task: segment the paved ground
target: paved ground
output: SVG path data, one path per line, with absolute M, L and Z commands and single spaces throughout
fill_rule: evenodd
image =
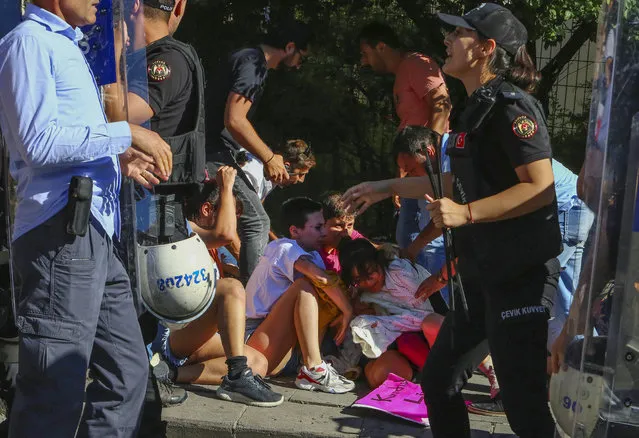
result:
M 162 410 L 162 435 L 168 438 L 223 438 L 230 437 L 247 438 L 251 437 L 312 438 L 345 437 L 384 438 L 433 437 L 428 429 L 373 411 L 349 407 L 356 399 L 367 392 L 365 385 L 358 386 L 357 393 L 335 395 L 298 390 L 294 387 L 292 379 L 270 381 L 285 397 L 285 402 L 277 408 L 257 408 L 221 401 L 215 398 L 214 387 L 189 386 L 189 398 L 183 405 Z M 504 417 L 485 417 L 470 415 L 474 438 L 515 438 Z M 467 387 L 466 396 L 469 400 L 487 399 L 488 395 L 488 381 L 482 376 L 475 375 Z M 156 431 L 154 438 L 161 435 Z

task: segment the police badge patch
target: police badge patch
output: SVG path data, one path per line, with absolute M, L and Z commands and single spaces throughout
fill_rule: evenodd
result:
M 514 120 L 512 125 L 512 129 L 514 133 L 517 137 L 525 139 L 529 139 L 533 137 L 536 133 L 538 129 L 537 122 L 528 116 L 526 115 L 521 115 Z
M 171 74 L 171 69 L 165 61 L 157 60 L 148 65 L 148 74 L 150 78 L 156 81 L 162 81 L 168 78 Z

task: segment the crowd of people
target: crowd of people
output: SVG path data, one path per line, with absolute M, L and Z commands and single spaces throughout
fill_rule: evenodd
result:
M 217 395 L 224 400 L 264 407 L 278 406 L 284 399 L 265 378 L 292 375 L 299 389 L 337 394 L 351 391 L 360 377 L 373 389 L 382 384 L 390 373 L 422 382 L 434 437 L 470 437 L 467 409 L 460 392 L 475 368 L 489 376 L 492 401 L 469 406 L 472 412 L 506 416 L 519 437 L 551 437 L 554 425 L 547 403 L 548 354 L 567 317 L 580 272 L 585 240 L 594 217 L 577 195 L 578 177 L 553 158 L 543 110 L 530 93 L 540 78 L 526 51 L 527 31 L 508 9 L 488 2 L 460 17 L 438 14 L 446 31 L 447 58 L 441 67 L 427 54 L 403 51 L 398 35 L 384 23 L 364 25 L 358 37 L 362 66 L 394 77 L 393 98 L 399 123 L 393 147 L 397 179 L 362 183 L 344 192 L 325 192 L 318 200 L 295 196 L 281 206 L 280 227 L 287 235 L 275 234 L 262 201 L 275 189 L 303 183 L 318 159 L 306 141 L 296 138 L 279 145 L 267 145 L 251 122 L 273 69 L 300 68 L 313 45 L 309 26 L 295 21 L 276 26 L 255 46 L 236 50 L 213 72 L 204 71 L 193 48 L 172 38 L 186 11 L 186 0 L 127 0 L 115 47 L 131 53 L 128 88 L 113 83 L 103 89 L 104 101 L 78 45 L 81 26 L 95 22 L 95 1 L 35 0 L 27 6 L 23 23 L 0 41 L 0 126 L 7 144 L 18 195 L 14 235 L 15 262 L 21 283 L 15 298 L 20 342 L 20 369 L 10 421 L 10 436 L 112 436 L 131 437 L 137 433 L 146 386 L 155 382 L 165 407 L 181 403 L 188 397 L 180 383 L 218 384 Z M 164 245 L 174 249 L 189 238 L 203 267 L 184 282 L 201 284 L 207 300 L 188 316 L 169 315 L 154 306 L 169 294 L 187 293 L 171 279 L 148 273 L 142 297 L 148 309 L 136 307 L 119 248 L 121 219 L 118 195 L 124 175 L 175 207 L 175 231 L 144 229 L 147 238 L 138 249 L 146 253 Z M 396 242 L 373 242 L 356 230 L 355 221 L 370 205 L 390 197 L 398 209 Z M 469 101 L 454 126 L 449 121 L 452 109 L 444 74 L 462 81 Z M 77 195 L 71 179 L 79 175 L 92 179 L 88 195 Z M 85 389 L 87 368 L 93 377 Z M 142 64 L 143 78 L 133 74 Z

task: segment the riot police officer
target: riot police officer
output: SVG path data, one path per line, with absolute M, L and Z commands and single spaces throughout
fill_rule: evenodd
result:
M 169 144 L 175 158 L 171 177 L 155 187 L 153 193 L 146 192 L 147 201 L 137 208 L 137 216 L 149 218 L 141 222 L 138 243 L 144 245 L 170 244 L 186 240 L 190 234 L 182 210 L 184 199 L 194 193 L 205 178 L 204 89 L 204 73 L 198 56 L 193 47 L 177 40 L 172 36 L 177 29 L 185 12 L 186 0 L 134 0 L 128 4 L 128 31 L 132 47 L 127 71 L 128 91 L 128 115 L 117 104 L 120 84 L 113 84 L 107 87 L 106 112 L 111 120 L 128 120 L 132 123 L 141 124 L 149 123 L 151 130 L 157 133 Z M 164 367 L 155 366 L 149 377 L 158 380 L 159 397 L 165 407 L 182 403 L 189 396 L 184 389 L 173 385 L 167 378 Z M 140 321 L 146 344 L 152 341 L 157 330 L 157 319 L 140 308 Z M 142 172 L 142 182 L 160 183 L 150 172 Z M 116 47 L 123 43 L 119 41 L 120 34 L 116 30 Z
M 149 204 L 155 205 L 157 222 L 142 230 L 137 242 L 146 247 L 140 264 L 141 298 L 151 313 L 160 318 L 163 324 L 177 323 L 167 315 L 179 314 L 181 320 L 193 320 L 204 314 L 208 306 L 217 306 L 222 299 L 213 301 L 211 290 L 202 283 L 196 292 L 197 282 L 176 292 L 190 296 L 189 309 L 180 308 L 173 301 L 158 314 L 158 301 L 153 299 L 153 294 L 158 292 L 154 278 L 171 278 L 163 269 L 173 270 L 177 262 L 161 263 L 164 259 L 181 258 L 176 254 L 195 254 L 197 250 L 203 250 L 204 257 L 196 258 L 196 264 L 211 266 L 212 262 L 203 244 L 197 245 L 198 239 L 192 238 L 183 211 L 186 200 L 198 197 L 200 186 L 206 179 L 205 144 L 204 73 L 198 56 L 193 47 L 172 37 L 184 16 L 187 0 L 135 0 L 131 12 L 134 48 L 143 47 L 133 53 L 133 61 L 129 71 L 129 120 L 139 123 L 150 121 L 151 126 L 171 147 L 175 158 L 171 178 L 155 188 Z M 244 352 L 243 333 L 236 336 L 227 325 L 220 322 L 221 339 L 226 346 L 228 373 L 221 386 L 226 392 L 246 401 L 259 404 L 282 399 L 262 383 L 249 368 Z M 153 375 L 158 378 L 161 399 L 165 405 L 178 404 L 186 399 L 186 393 L 180 388 L 172 385 L 173 363 L 168 360 L 153 368 Z M 142 318 L 142 325 L 154 330 L 157 326 L 155 318 Z M 223 288 L 228 289 L 228 284 L 217 280 L 215 284 L 220 297 Z M 135 38 L 142 34 L 144 38 L 143 44 Z
M 559 274 L 559 263 L 555 257 L 562 251 L 554 187 L 549 136 L 540 104 L 529 95 L 540 78 L 526 50 L 527 31 L 508 9 L 488 2 L 460 17 L 439 14 L 440 20 L 453 27 L 445 39 L 447 57 L 443 69 L 445 73 L 461 80 L 469 96 L 468 104 L 447 147 L 453 176 L 448 182 L 447 198 L 432 200 L 432 188 L 427 178 L 412 178 L 361 184 L 347 191 L 345 200 L 360 211 L 394 193 L 407 197 L 419 197 L 427 194 L 432 219 L 439 228 L 453 228 L 455 248 L 468 306 L 467 314 L 457 301 L 455 311 L 449 313 L 427 359 L 422 384 L 434 437 L 470 437 L 469 419 L 460 390 L 490 348 L 500 385 L 504 407 L 512 429 L 519 437 L 549 437 L 553 435 L 554 423 L 547 404 L 546 355 L 547 321 Z

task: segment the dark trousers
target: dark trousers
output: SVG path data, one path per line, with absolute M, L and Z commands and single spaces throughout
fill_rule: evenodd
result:
M 458 303 L 454 312 L 449 312 L 427 359 L 423 373 L 422 386 L 429 414 L 429 419 L 434 438 L 470 438 L 470 428 L 468 415 L 461 391 L 475 369 L 490 351 L 500 385 L 502 401 L 511 427 L 520 438 L 551 438 L 554 434 L 554 422 L 548 406 L 546 363 L 547 320 L 557 285 L 560 264 L 555 259 L 543 266 L 533 269 L 516 279 L 507 282 L 490 284 L 490 280 L 463 279 L 469 308 L 468 320 Z
M 67 235 L 65 215 L 61 212 L 14 242 L 14 260 L 20 286 L 16 292 L 17 324 L 20 334 L 19 369 L 15 400 L 10 420 L 10 437 L 136 437 L 148 374 L 148 361 L 134 307 L 129 279 L 120 259 L 116 255 L 111 238 L 93 220 L 84 238 Z M 87 386 L 87 368 L 91 370 L 91 383 Z
M 216 170 L 222 165 L 234 166 L 238 171 L 234 186 L 234 192 L 237 198 L 242 204 L 242 212 L 238 221 L 238 232 L 241 243 L 239 266 L 241 281 L 246 284 L 264 252 L 265 248 L 269 241 L 270 219 L 264 208 L 261 200 L 252 186 L 249 179 L 230 156 L 230 154 L 219 154 L 215 162 L 207 163 L 210 178 L 214 178 Z

